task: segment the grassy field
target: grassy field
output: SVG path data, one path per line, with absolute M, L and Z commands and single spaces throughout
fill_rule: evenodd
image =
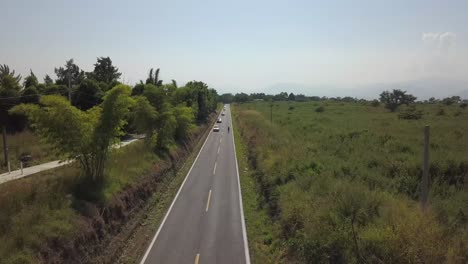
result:
M 30 131 L 26 130 L 25 131 L 13 134 L 8 134 L 7 138 L 7 142 L 9 150 L 9 158 L 10 162 L 11 170 L 15 170 L 20 168 L 20 164 L 19 159 L 21 155 L 26 153 L 31 155 L 34 159 L 28 165 L 35 165 L 54 160 L 58 158 L 49 146 L 41 142 L 38 137 Z M 1 156 L 0 173 L 8 171 L 8 169 L 3 163 L 3 140 L 0 139 L 0 148 Z
M 271 239 L 263 239 L 266 246 L 252 245 L 253 255 L 265 255 L 285 249 L 282 261 L 305 263 L 356 263 L 360 262 L 383 263 L 462 263 L 467 261 L 468 241 L 467 221 L 468 205 L 467 179 L 468 175 L 468 111 L 456 106 L 420 104 L 415 107 L 424 113 L 420 120 L 404 120 L 380 106 L 374 107 L 369 104 L 322 101 L 297 103 L 289 102 L 274 102 L 272 110 L 273 124 L 270 123 L 270 105 L 264 102 L 234 105 L 235 122 L 246 150 L 245 155 L 252 170 L 248 177 L 255 182 L 257 213 L 253 211 L 253 218 L 262 219 L 262 212 L 266 212 L 271 225 Z M 418 203 L 422 168 L 423 129 L 426 124 L 431 126 L 430 161 L 431 188 L 429 213 L 422 214 Z M 249 240 L 255 241 L 259 235 L 247 218 Z M 276 245 L 274 250 L 268 244 Z

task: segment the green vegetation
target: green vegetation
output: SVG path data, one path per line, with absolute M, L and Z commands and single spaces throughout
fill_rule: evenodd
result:
M 120 74 L 109 58 L 100 57 L 96 64 L 93 72 L 84 72 L 70 59 L 65 66 L 54 69 L 58 78 L 54 83 L 48 75 L 41 84 L 32 71 L 20 86 L 21 76 L 17 76 L 5 65 L 0 67 L 0 117 L 4 135 L 10 140 L 9 145 L 17 146 L 18 136 L 11 136 L 11 132 L 19 132 L 31 138 L 20 138 L 21 144 L 27 141 L 34 145 L 38 136 L 44 144 L 36 144 L 36 147 L 21 147 L 10 154 L 26 151 L 33 155 L 50 157 L 42 153 L 46 148 L 50 148 L 62 158 L 77 161 L 70 165 L 0 185 L 0 239 L 7 242 L 0 245 L 0 258 L 2 263 L 66 263 L 72 260 L 87 259 L 89 248 L 104 241 L 106 236 L 115 234 L 128 219 L 130 214 L 141 207 L 158 188 L 160 182 L 171 182 L 170 172 L 175 170 L 177 164 L 187 153 L 217 107 L 217 92 L 202 82 L 192 81 L 179 88 L 174 80 L 165 85 L 159 78 L 159 68 L 154 75 L 152 69 L 147 84 L 137 84 L 133 89 L 118 82 Z M 120 149 L 111 148 L 126 134 L 136 132 L 147 133 L 145 142 L 138 142 Z M 28 126 L 34 135 L 22 132 Z
M 461 111 L 458 105 L 442 106 L 434 104 L 417 104 L 408 109 L 402 108 L 403 113 L 417 111 L 418 118 L 399 118 L 399 113 L 393 113 L 372 102 L 343 102 L 324 100 L 320 102 L 275 102 L 272 108 L 273 124 L 270 123 L 270 103 L 246 103 L 233 106 L 236 127 L 245 146 L 244 156 L 248 159 L 252 171 L 241 173 L 244 180 L 247 226 L 255 263 L 261 263 L 265 260 L 262 256 L 278 256 L 277 252 L 285 251 L 278 262 L 319 263 L 465 263 L 468 257 L 467 204 L 468 150 L 468 112 Z M 431 125 L 430 165 L 431 182 L 430 187 L 429 210 L 425 215 L 421 212 L 419 204 L 420 186 L 422 171 L 423 128 L 425 124 Z M 255 182 L 255 191 L 250 191 L 245 177 Z M 258 210 L 252 209 L 251 201 L 257 201 Z M 447 113 L 442 116 L 437 114 L 440 107 Z M 315 111 L 321 106 L 325 111 Z M 251 197 L 252 193 L 257 193 L 256 197 Z

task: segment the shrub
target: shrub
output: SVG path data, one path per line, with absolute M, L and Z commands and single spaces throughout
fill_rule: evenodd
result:
M 399 119 L 413 120 L 417 120 L 421 118 L 423 114 L 421 110 L 417 110 L 415 106 L 410 106 L 404 110 L 398 115 Z
M 315 111 L 316 112 L 320 113 L 325 111 L 325 108 L 322 106 L 320 106 L 316 108 Z
M 371 103 L 371 106 L 376 107 L 380 106 L 380 102 L 378 100 L 374 99 Z
M 460 107 L 463 109 L 465 109 L 468 105 L 467 103 L 463 103 L 459 105 L 461 106 Z
M 440 108 L 437 113 L 438 116 L 442 116 L 446 114 L 445 110 L 442 108 Z

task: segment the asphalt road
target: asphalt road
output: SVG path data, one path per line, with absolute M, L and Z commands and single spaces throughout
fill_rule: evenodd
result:
M 230 106 L 226 106 L 225 116 L 222 116 L 221 130 L 217 132 L 211 131 L 180 188 L 150 245 L 142 259 L 140 264 L 159 263 L 169 264 L 174 263 L 221 263 L 225 264 L 234 263 L 250 263 L 242 204 L 236 156 L 231 121 Z M 227 130 L 228 123 L 231 128 L 229 134 Z

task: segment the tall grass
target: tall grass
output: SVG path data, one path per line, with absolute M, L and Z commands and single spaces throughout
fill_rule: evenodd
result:
M 467 210 L 468 193 L 466 187 L 468 172 L 468 111 L 461 112 L 457 106 L 444 107 L 446 116 L 437 115 L 440 105 L 417 105 L 418 110 L 422 111 L 422 118 L 417 120 L 398 119 L 398 113 L 390 113 L 383 108 L 360 103 L 314 102 L 294 103 L 280 102 L 273 105 L 273 124 L 269 123 L 271 107 L 266 103 L 254 103 L 234 106 L 235 118 L 243 139 L 246 143 L 251 166 L 255 169 L 254 178 L 261 198 L 259 205 L 267 210 L 271 219 L 282 227 L 275 238 L 288 246 L 288 261 L 348 263 L 366 262 L 377 263 L 423 262 L 427 263 L 460 262 L 466 261 L 468 249 Z M 420 211 L 418 203 L 422 162 L 423 127 L 427 124 L 431 125 L 430 170 L 431 175 L 430 212 L 424 215 Z

